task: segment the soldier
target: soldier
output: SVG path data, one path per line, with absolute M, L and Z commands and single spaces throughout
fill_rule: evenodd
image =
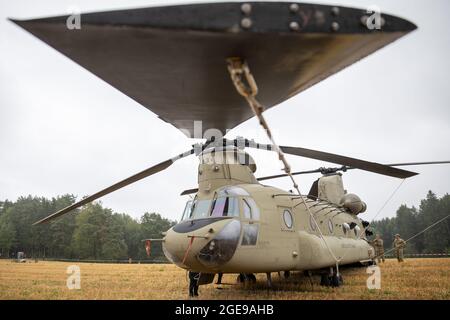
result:
M 371 243 L 375 250 L 375 260 L 376 258 L 378 263 L 383 262 L 384 264 L 385 260 L 384 253 L 384 248 L 383 241 L 380 235 L 376 233 L 376 237 Z
M 196 272 L 189 271 L 189 278 L 190 282 L 189 287 L 189 296 L 191 297 L 198 296 L 198 286 L 199 288 L 198 282 L 200 277 L 200 273 Z
M 216 284 L 222 284 L 222 281 L 223 273 L 218 273 L 218 278 Z
M 403 262 L 404 260 L 404 258 L 403 251 L 406 245 L 406 241 L 405 241 L 402 239 L 401 239 L 399 234 L 396 234 L 395 237 L 394 242 L 393 244 L 396 251 L 398 262 Z

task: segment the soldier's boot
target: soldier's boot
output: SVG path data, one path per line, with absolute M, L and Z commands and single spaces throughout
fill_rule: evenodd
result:
M 199 296 L 198 292 L 199 286 L 197 283 L 194 288 L 194 296 L 198 297 Z
M 189 297 L 194 297 L 194 286 L 191 280 L 191 283 L 189 285 Z

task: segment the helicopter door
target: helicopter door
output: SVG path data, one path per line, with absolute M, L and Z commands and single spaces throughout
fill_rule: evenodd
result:
M 295 230 L 295 224 L 293 211 L 291 207 L 278 207 L 278 211 L 280 216 L 281 230 L 283 231 L 294 232 Z
M 242 198 L 242 215 L 243 233 L 241 243 L 242 246 L 255 246 L 257 243 L 260 229 L 259 220 L 259 210 L 255 203 L 253 199 L 249 198 Z

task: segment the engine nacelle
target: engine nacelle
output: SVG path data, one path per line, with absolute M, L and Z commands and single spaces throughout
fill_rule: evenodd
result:
M 342 206 L 348 210 L 352 213 L 356 215 L 360 213 L 362 213 L 366 211 L 367 207 L 366 203 L 361 200 L 356 194 L 354 194 L 348 193 L 350 194 L 346 194 L 341 198 L 340 205 Z

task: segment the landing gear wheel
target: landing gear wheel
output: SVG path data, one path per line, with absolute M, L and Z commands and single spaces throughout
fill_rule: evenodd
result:
M 330 278 L 328 274 L 323 273 L 322 275 L 321 273 L 321 280 L 320 285 L 323 286 L 330 286 L 331 284 Z
M 343 285 L 343 280 L 342 275 L 337 276 L 336 274 L 327 274 L 325 273 L 321 275 L 321 280 L 320 284 L 321 286 L 334 287 L 338 287 L 342 285 Z
M 331 286 L 334 287 L 338 287 L 342 285 L 343 283 L 343 279 L 341 275 L 337 276 L 338 275 L 334 274 L 330 277 L 331 282 Z
M 253 274 L 239 274 L 237 277 L 237 283 L 247 283 L 245 282 L 252 283 L 256 283 L 256 276 Z
M 330 278 L 331 286 L 334 287 L 339 287 L 339 277 L 337 275 L 333 274 Z
M 247 279 L 245 279 L 249 282 L 254 284 L 255 282 L 256 284 L 256 276 L 253 274 L 247 274 L 246 277 L 247 275 Z
M 284 271 L 284 278 L 287 279 L 290 277 L 290 271 Z
M 236 283 L 244 283 L 245 281 L 245 275 L 243 274 L 239 274 L 237 277 L 236 281 L 238 282 Z

